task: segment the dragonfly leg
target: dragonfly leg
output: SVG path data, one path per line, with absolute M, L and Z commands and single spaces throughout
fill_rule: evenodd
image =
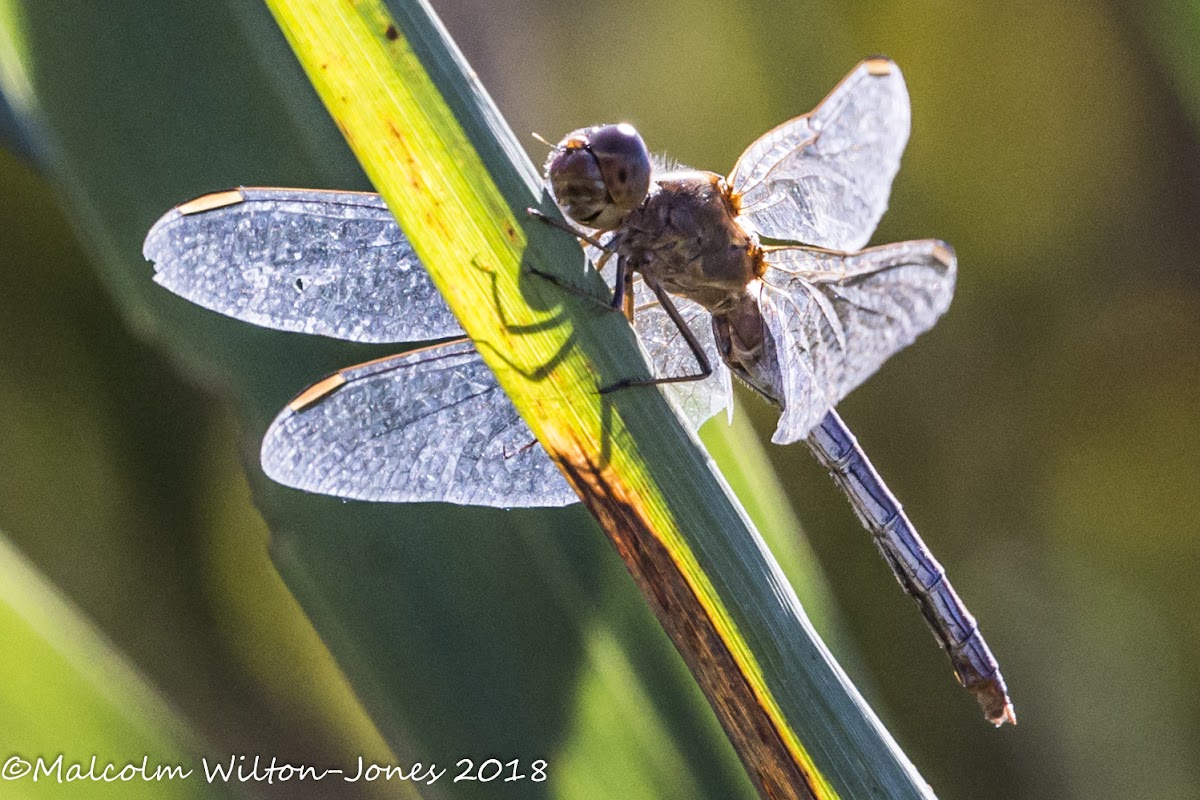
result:
M 625 277 L 624 312 L 631 325 L 634 321 L 635 310 L 633 286 L 635 276 L 632 270 L 627 270 Z
M 546 224 L 564 231 L 576 238 L 602 250 L 603 254 L 595 265 L 597 270 L 601 270 L 615 251 L 611 247 L 601 243 L 592 237 L 577 230 L 561 220 L 549 216 L 537 209 L 527 208 L 527 214 L 532 217 L 541 221 Z M 604 302 L 594 295 L 562 281 L 559 277 L 534 267 L 528 267 L 529 272 L 550 282 L 576 296 L 595 302 Z M 620 303 L 614 299 L 611 303 L 603 303 L 614 310 L 620 307 Z M 621 263 L 619 259 L 617 269 L 621 269 Z
M 645 283 L 654 293 L 659 302 L 677 328 L 692 352 L 699 367 L 699 372 L 684 375 L 641 379 L 627 379 L 600 390 L 602 394 L 629 387 L 698 381 L 703 380 L 712 375 L 713 369 L 708 356 L 674 304 L 669 294 L 658 282 L 646 278 Z
M 624 256 L 618 256 L 611 305 L 612 309 L 622 309 L 626 304 L 626 294 L 629 288 L 631 277 L 631 272 L 628 268 L 627 261 Z
M 557 218 L 552 217 L 537 209 L 531 207 L 526 209 L 526 213 L 531 217 L 537 219 L 546 224 L 564 231 L 576 238 L 590 244 L 600 250 L 610 253 L 612 249 L 591 236 L 580 231 L 569 224 Z

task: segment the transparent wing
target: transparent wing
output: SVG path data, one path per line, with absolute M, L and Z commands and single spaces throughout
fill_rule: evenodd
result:
M 812 112 L 780 125 L 754 142 L 740 157 L 729 179 L 742 215 L 764 236 L 845 251 L 855 251 L 866 245 L 886 209 L 892 183 L 910 132 L 910 109 L 906 87 L 898 66 L 884 57 L 862 61 Z
M 676 307 L 705 351 L 713 368 L 713 374 L 704 380 L 665 384 L 661 387 L 677 406 L 692 429 L 697 430 L 703 423 L 723 410 L 732 408 L 732 390 L 730 373 L 720 356 L 715 343 L 710 314 L 701 306 L 685 298 L 673 297 Z M 636 277 L 633 284 L 635 313 L 634 328 L 648 356 L 656 376 L 671 376 L 695 373 L 699 365 L 678 329 L 641 278 Z M 604 267 L 602 274 L 611 287 L 615 278 L 615 256 Z M 595 264 L 603 254 L 596 248 L 585 244 L 588 256 Z
M 952 297 L 957 263 L 951 246 L 934 239 L 886 245 L 847 255 L 813 248 L 780 248 L 766 253 L 768 268 L 763 278 L 759 305 L 775 345 L 782 370 L 783 412 L 773 439 L 776 443 L 790 443 L 805 437 L 822 416 L 881 366 L 883 362 L 929 328 L 948 307 Z
M 691 427 L 696 430 L 711 417 L 732 406 L 730 374 L 716 348 L 710 315 L 701 305 L 683 298 L 673 297 L 676 306 L 706 353 L 714 373 L 704 380 L 662 384 L 663 389 L 680 410 Z M 695 357 L 675 325 L 643 281 L 637 279 L 634 284 L 635 308 L 634 327 L 653 366 L 655 375 L 664 377 L 695 373 L 699 367 Z
M 265 473 L 277 482 L 303 490 L 355 499 L 390 502 L 440 502 L 498 507 L 551 507 L 578 502 L 575 494 L 516 411 L 471 343 L 461 340 L 343 369 L 299 394 L 275 419 L 263 439 L 261 461 Z M 696 428 L 709 417 L 689 414 L 688 421 Z
M 311 190 L 244 188 L 205 196 L 170 211 L 151 228 L 144 243 L 144 256 L 155 263 L 156 282 L 203 307 L 261 326 L 364 342 L 418 341 L 462 335 L 461 328 L 435 288 L 382 199 L 376 194 Z
M 469 341 L 423 349 L 342 370 L 299 395 L 276 417 L 263 440 L 261 459 L 264 471 L 275 481 L 307 491 L 365 500 L 396 502 L 434 501 L 497 507 L 531 507 L 562 506 L 579 500 L 495 381 L 492 374 Z

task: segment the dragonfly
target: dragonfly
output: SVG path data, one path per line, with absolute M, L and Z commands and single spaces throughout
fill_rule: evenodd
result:
M 630 317 L 656 377 L 622 384 L 658 383 L 693 431 L 731 405 L 733 376 L 782 410 L 773 442 L 804 441 L 846 495 L 903 589 L 913 597 L 963 685 L 975 696 L 989 722 L 1017 722 L 1003 676 L 978 626 L 902 508 L 834 407 L 888 358 L 931 327 L 950 304 L 958 265 L 952 247 L 935 238 L 867 247 L 886 205 L 909 134 L 911 113 L 906 85 L 895 62 L 877 56 L 859 63 L 814 110 L 766 132 L 742 154 L 728 177 L 653 160 L 638 132 L 626 123 L 575 130 L 553 147 L 545 166 L 545 180 L 564 219 L 541 217 L 573 233 L 614 288 L 611 305 Z M 360 192 L 245 187 L 198 197 L 169 211 L 150 229 L 143 248 L 161 286 L 208 309 L 260 326 L 359 342 L 404 343 L 451 340 L 339 370 L 301 392 L 275 417 L 262 442 L 261 463 L 267 476 L 290 487 L 347 498 L 389 502 L 440 502 L 508 508 L 565 506 L 579 499 L 510 402 L 441 297 L 380 195 Z

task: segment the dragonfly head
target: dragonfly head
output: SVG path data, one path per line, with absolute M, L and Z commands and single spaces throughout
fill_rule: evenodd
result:
M 641 205 L 649 191 L 652 168 L 649 154 L 643 139 L 632 126 L 623 123 L 580 129 L 569 134 L 553 149 L 545 165 L 545 173 L 556 201 L 564 215 L 578 223 L 598 230 L 610 230 L 618 226 L 629 212 Z

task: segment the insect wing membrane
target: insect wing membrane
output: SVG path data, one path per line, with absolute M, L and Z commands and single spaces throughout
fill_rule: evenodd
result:
M 428 340 L 462 335 L 462 330 L 434 286 L 382 199 L 376 194 L 311 190 L 242 188 L 203 197 L 167 212 L 150 230 L 144 244 L 144 257 L 155 262 L 156 282 L 187 299 L 209 309 L 259 326 L 362 342 L 399 342 Z
M 714 374 L 702 380 L 662 384 L 662 388 L 674 402 L 692 429 L 697 430 L 704 422 L 732 405 L 730 373 L 718 353 L 715 343 L 710 315 L 701 305 L 676 296 L 673 301 L 694 335 L 708 356 Z M 666 377 L 696 373 L 699 368 L 697 360 L 677 327 L 642 280 L 637 280 L 634 286 L 636 312 L 634 326 L 657 376 Z
M 868 242 L 887 206 L 888 197 L 910 130 L 910 108 L 906 87 L 899 68 L 887 58 L 874 58 L 861 62 L 814 111 L 774 128 L 751 145 L 739 159 L 730 176 L 731 187 L 740 205 L 740 212 L 762 236 L 844 251 L 858 250 Z
M 805 437 L 827 412 L 882 365 L 893 354 L 910 344 L 917 336 L 930 328 L 951 303 L 956 273 L 956 259 L 950 246 L 935 239 L 888 244 L 848 255 L 804 247 L 772 249 L 766 252 L 767 270 L 762 280 L 760 306 L 781 363 L 784 409 L 772 441 L 788 444 Z
M 307 491 L 358 499 L 391 502 L 435 501 L 497 507 L 562 506 L 579 500 L 496 382 L 491 372 L 468 341 L 420 350 L 345 369 L 300 395 L 275 419 L 264 438 L 261 455 L 264 471 L 275 481 Z
M 732 407 L 732 390 L 730 372 L 721 359 L 715 343 L 710 314 L 700 305 L 682 297 L 673 297 L 676 307 L 705 351 L 713 368 L 713 374 L 706 379 L 660 385 L 666 394 L 672 399 L 692 430 L 698 430 L 703 423 L 723 410 Z M 649 358 L 656 376 L 663 377 L 692 374 L 699 369 L 696 359 L 674 323 L 642 279 L 637 276 L 633 284 L 635 314 L 633 324 L 639 339 Z M 602 273 L 610 286 L 615 278 L 615 258 L 609 260 Z M 594 263 L 602 252 L 588 245 L 585 249 Z

